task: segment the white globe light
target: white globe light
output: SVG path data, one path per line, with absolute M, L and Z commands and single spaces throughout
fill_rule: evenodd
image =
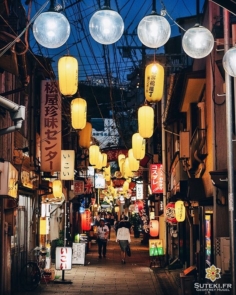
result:
M 119 40 L 121 37 L 123 33 L 124 29 L 124 25 L 123 21 L 121 17 L 117 12 L 110 9 L 103 9 L 94 13 L 90 20 L 89 24 L 89 28 L 92 38 L 99 43 L 106 45 L 112 44 Z
M 198 59 L 206 57 L 212 50 L 214 46 L 214 39 L 211 32 L 207 29 L 204 27 L 197 25 L 194 26 L 194 27 L 187 30 L 184 35 L 182 41 L 182 45 L 183 49 L 188 56 Z
M 63 14 L 56 12 L 49 11 L 41 14 L 37 17 L 33 25 L 33 32 L 34 36 L 38 43 L 47 48 L 57 48 L 61 46 L 66 42 L 69 37 L 70 33 L 70 25 L 67 19 Z
M 165 44 L 168 40 L 170 36 L 171 32 L 171 29 L 169 24 L 167 20 L 162 16 L 156 14 L 152 14 L 152 15 L 145 16 L 140 22 L 137 29 L 138 37 L 143 44 L 148 47 L 152 48 L 156 48 L 160 47 Z
M 233 47 L 227 51 L 224 55 L 223 60 L 223 65 L 224 69 L 227 73 L 228 74 L 233 77 L 236 77 L 236 47 Z

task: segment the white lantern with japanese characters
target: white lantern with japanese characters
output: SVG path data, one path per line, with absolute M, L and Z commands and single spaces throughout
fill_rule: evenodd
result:
M 185 209 L 184 202 L 180 200 L 178 200 L 175 204 L 175 215 L 177 222 L 183 222 L 185 219 L 185 212 L 186 214 Z

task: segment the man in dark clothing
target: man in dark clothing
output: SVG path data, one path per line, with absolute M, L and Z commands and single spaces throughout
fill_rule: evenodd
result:
M 105 225 L 105 223 L 104 219 L 100 219 L 100 224 L 97 229 L 97 236 L 98 250 L 99 258 L 102 258 L 102 254 L 103 252 L 103 257 L 106 258 L 106 251 L 107 241 L 109 233 L 109 229 L 107 225 Z

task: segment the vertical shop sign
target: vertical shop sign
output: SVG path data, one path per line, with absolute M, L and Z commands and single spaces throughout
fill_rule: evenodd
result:
M 61 97 L 59 93 L 57 83 L 54 81 L 48 81 L 44 80 L 41 84 L 41 115 L 40 119 L 41 135 L 41 171 L 50 172 L 61 171 Z
M 136 199 L 138 200 L 142 200 L 143 198 L 143 182 L 137 182 L 136 185 Z
M 75 155 L 75 151 L 73 150 L 62 150 L 61 153 L 61 180 L 74 180 L 74 167 Z
M 151 164 L 150 167 L 150 171 L 151 185 L 151 189 L 153 194 L 159 193 L 163 193 L 163 169 L 162 164 Z
M 59 270 L 70 270 L 72 267 L 72 248 L 70 247 L 57 247 L 56 250 L 56 269 Z

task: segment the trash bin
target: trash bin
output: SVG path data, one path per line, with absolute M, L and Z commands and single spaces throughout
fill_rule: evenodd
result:
M 180 273 L 180 277 L 181 291 L 181 295 L 191 295 L 195 294 L 194 290 L 194 286 L 195 278 L 193 275 L 185 275 L 184 273 Z

